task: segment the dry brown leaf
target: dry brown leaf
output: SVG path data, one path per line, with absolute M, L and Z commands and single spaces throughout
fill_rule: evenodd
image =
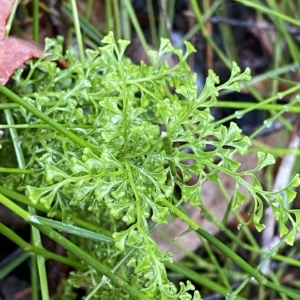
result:
M 31 42 L 26 41 L 18 38 L 10 37 L 4 40 L 5 32 L 5 26 L 6 20 L 10 13 L 13 5 L 13 0 L 2 0 L 1 4 L 0 15 L 0 79 L 0 84 L 5 85 L 10 77 L 16 69 L 20 67 L 24 62 L 31 58 L 39 58 L 43 52 L 41 48 L 37 45 Z
M 18 38 L 10 37 L 0 42 L 0 84 L 6 84 L 10 77 L 16 69 L 20 67 L 24 62 L 31 58 L 38 58 L 42 55 L 43 51 L 42 51 L 41 47 L 35 44 Z
M 2 40 L 5 36 L 5 27 L 6 21 L 11 11 L 13 6 L 14 0 L 3 0 L 1 1 L 0 18 L 0 40 Z

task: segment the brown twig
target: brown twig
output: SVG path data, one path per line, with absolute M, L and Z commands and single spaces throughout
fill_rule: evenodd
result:
M 218 24 L 219 23 L 224 23 L 237 27 L 249 27 L 268 30 L 276 30 L 276 26 L 268 22 L 264 21 L 251 20 L 251 19 L 246 20 L 242 20 L 225 17 L 219 16 L 213 16 L 208 18 L 207 17 L 206 21 L 209 20 L 210 22 Z M 300 33 L 300 31 L 298 27 L 286 25 L 286 29 L 288 33 L 295 34 Z M 185 16 L 194 18 L 195 17 L 192 11 L 188 10 L 183 13 Z

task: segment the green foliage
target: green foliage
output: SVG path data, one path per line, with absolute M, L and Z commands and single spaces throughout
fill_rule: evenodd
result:
M 171 254 L 162 252 L 150 236 L 149 219 L 156 223 L 168 223 L 169 209 L 163 203 L 167 201 L 175 205 L 181 200 L 202 207 L 200 192 L 203 181 L 210 180 L 219 183 L 219 172 L 232 176 L 236 183 L 236 190 L 233 199 L 233 209 L 237 209 L 248 197 L 239 190 L 243 185 L 253 197 L 255 208 L 250 219 L 259 231 L 265 227 L 260 223 L 263 213 L 263 200 L 270 204 L 279 223 L 281 236 L 288 234 L 287 221 L 292 222 L 294 233 L 298 225 L 300 212 L 288 210 L 285 201 L 291 202 L 295 196 L 293 188 L 299 184 L 298 176 L 283 190 L 276 192 L 265 192 L 254 173 L 267 165 L 275 163 L 270 154 L 257 153 L 258 165 L 254 170 L 239 172 L 240 163 L 234 160 L 233 153 L 244 153 L 250 144 L 249 138 L 243 136 L 235 123 L 231 123 L 229 128 L 215 125 L 209 108 L 216 103 L 219 90 L 224 89 L 240 90 L 237 82 L 250 79 L 250 70 L 246 69 L 242 74 L 237 64 L 233 63 L 231 76 L 225 84 L 219 85 L 219 77 L 210 69 L 203 92 L 199 93 L 195 84 L 196 75 L 190 72 L 186 59 L 194 50 L 191 44 L 186 43 L 186 52 L 174 49 L 168 40 L 162 39 L 158 52 L 150 51 L 151 66 L 135 65 L 123 56 L 128 41 L 115 41 L 112 32 L 102 40 L 104 45 L 97 50 L 88 50 L 83 64 L 69 51 L 63 57 L 60 45 L 51 39 L 47 41 L 44 55 L 51 59 L 42 59 L 30 65 L 30 72 L 26 79 L 22 79 L 20 70 L 15 76 L 18 94 L 28 103 L 59 124 L 59 128 L 63 128 L 75 134 L 77 138 L 72 138 L 53 128 L 44 121 L 24 108 L 13 110 L 17 122 L 32 125 L 19 131 L 27 167 L 33 172 L 20 180 L 20 176 L 1 177 L 1 184 L 26 192 L 31 202 L 42 204 L 52 217 L 61 209 L 63 221 L 72 223 L 75 216 L 81 217 L 111 233 L 114 244 L 103 241 L 87 240 L 73 237 L 77 244 L 88 253 L 112 269 L 115 274 L 151 299 L 192 299 L 189 293 L 195 287 L 189 282 L 178 289 L 168 280 L 164 262 L 172 261 Z M 92 269 L 71 274 L 69 282 L 75 286 L 83 283 L 89 292 L 107 299 L 130 299 L 130 295 L 119 286 L 111 282 Z M 164 58 L 165 53 L 177 56 L 178 64 L 171 68 Z M 62 71 L 54 61 L 65 58 L 69 67 Z M 194 185 L 188 187 L 185 183 L 195 175 L 199 178 Z M 181 198 L 177 200 L 174 194 L 175 185 L 181 189 Z M 249 176 L 253 179 L 251 185 L 244 179 Z M 200 299 L 200 295 L 196 291 L 193 299 Z M 286 241 L 292 245 L 294 236 Z M 128 253 L 128 259 L 123 260 Z

